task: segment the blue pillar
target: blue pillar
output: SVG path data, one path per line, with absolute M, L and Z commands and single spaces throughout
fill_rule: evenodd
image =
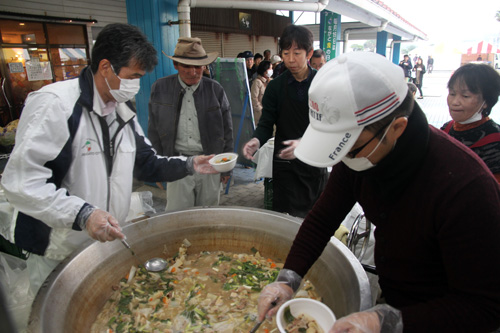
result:
M 148 115 L 148 105 L 152 84 L 159 78 L 172 74 L 176 72 L 170 59 L 163 55 L 162 50 L 168 55 L 173 55 L 176 44 L 179 37 L 179 29 L 178 25 L 168 26 L 168 21 L 177 21 L 178 17 L 177 8 L 178 0 L 126 0 L 127 18 L 129 23 L 138 27 L 150 40 L 157 51 L 158 61 L 158 65 L 151 73 L 147 73 L 141 80 L 141 89 L 136 96 L 136 107 L 138 120 L 145 133 L 147 133 Z
M 385 31 L 380 31 L 382 32 L 377 32 L 376 49 L 376 53 L 386 56 L 387 43 L 388 37 L 388 33 Z
M 400 42 L 396 42 L 393 44 L 392 57 L 392 62 L 395 64 L 399 64 L 400 52 L 401 44 Z M 401 37 L 396 35 L 393 35 L 393 41 L 401 41 Z

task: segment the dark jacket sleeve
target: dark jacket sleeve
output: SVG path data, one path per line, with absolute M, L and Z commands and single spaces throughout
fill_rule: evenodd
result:
M 168 182 L 181 179 L 188 175 L 189 173 L 185 159 L 178 157 L 165 157 L 157 155 L 155 151 L 144 136 L 143 136 L 136 131 L 134 131 L 136 144 L 136 156 L 134 170 L 134 177 L 140 181 L 159 182 L 167 181 Z
M 329 241 L 344 219 L 356 202 L 346 171 L 348 169 L 341 163 L 333 167 L 333 168 L 326 187 L 319 199 L 303 221 L 294 241 L 285 263 L 284 268 L 291 269 L 303 277 L 319 257 Z

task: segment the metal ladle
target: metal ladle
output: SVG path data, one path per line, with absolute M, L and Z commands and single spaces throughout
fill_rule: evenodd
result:
M 120 239 L 121 243 L 128 249 L 137 261 L 139 265 L 139 266 L 143 266 L 147 271 L 154 272 L 158 272 L 164 270 L 168 264 L 167 261 L 161 258 L 154 258 L 147 260 L 143 265 L 142 262 L 136 254 L 134 250 L 133 250 L 125 239 Z M 107 222 L 111 225 L 111 223 Z
M 144 267 L 149 271 L 153 272 L 157 272 L 161 271 L 165 269 L 167 265 L 167 261 L 161 258 L 155 257 L 157 258 L 148 259 L 150 260 L 146 261 Z
M 167 261 L 161 258 L 153 258 L 146 261 L 143 265 L 142 262 L 131 248 L 129 244 L 123 239 L 121 239 L 122 244 L 127 248 L 136 259 L 138 261 L 139 265 L 139 266 L 143 266 L 146 270 L 152 272 L 157 272 L 161 271 L 165 269 L 167 265 Z

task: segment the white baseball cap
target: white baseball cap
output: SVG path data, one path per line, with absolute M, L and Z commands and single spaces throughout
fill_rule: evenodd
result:
M 271 64 L 274 64 L 282 61 L 281 57 L 278 55 L 273 55 L 271 58 Z
M 379 54 L 368 52 L 352 52 L 328 61 L 316 75 L 309 89 L 309 115 L 310 123 L 294 153 L 296 157 L 305 163 L 318 167 L 326 167 L 335 165 L 349 152 L 365 127 L 391 114 L 403 101 L 407 94 L 408 88 L 402 68 L 394 64 Z

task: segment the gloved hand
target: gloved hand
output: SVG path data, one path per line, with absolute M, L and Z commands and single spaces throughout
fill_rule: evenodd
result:
M 259 296 L 258 301 L 258 321 L 262 321 L 266 318 L 270 318 L 276 314 L 280 306 L 284 303 L 292 298 L 294 293 L 293 289 L 284 282 L 274 282 L 264 287 Z
M 380 304 L 365 311 L 354 313 L 345 317 L 341 318 L 335 322 L 329 333 L 378 333 L 380 332 L 401 333 L 403 330 L 402 316 L 400 311 L 386 304 Z
M 289 147 L 285 148 L 284 148 L 279 152 L 278 157 L 282 159 L 289 160 L 295 159 L 297 157 L 294 155 L 294 151 L 297 147 L 300 142 L 300 140 L 288 140 L 281 142 L 285 145 Z
M 250 160 L 252 160 L 255 153 L 260 147 L 260 141 L 256 138 L 252 138 L 252 139 L 248 141 L 245 145 L 242 150 L 244 157 Z
M 302 279 L 302 277 L 292 270 L 288 269 L 282 269 L 279 273 L 276 281 L 268 285 L 264 288 L 259 296 L 258 305 L 258 320 L 262 321 L 265 317 L 270 318 L 275 315 L 282 304 L 292 298 L 295 292 L 299 289 Z
M 193 161 L 193 167 L 195 172 L 199 174 L 214 174 L 218 173 L 208 162 L 211 158 L 215 156 L 215 155 L 211 154 L 213 155 L 202 155 L 194 156 Z
M 86 229 L 91 238 L 98 240 L 102 242 L 114 240 L 118 238 L 123 240 L 126 236 L 121 232 L 121 228 L 118 221 L 109 213 L 105 211 L 99 209 L 95 209 L 89 217 L 86 222 Z

